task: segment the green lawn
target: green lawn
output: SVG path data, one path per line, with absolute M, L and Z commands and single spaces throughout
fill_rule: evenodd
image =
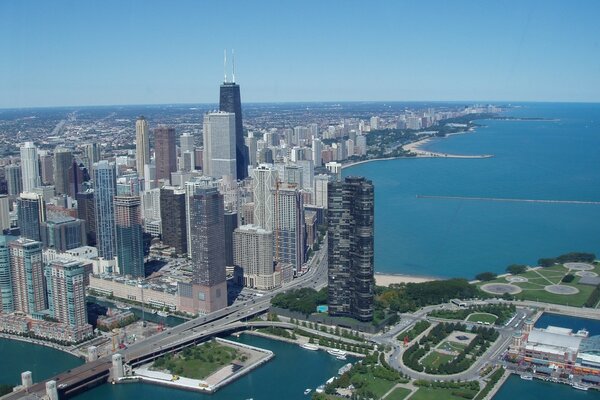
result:
M 220 344 L 215 341 L 211 341 L 195 347 L 188 348 L 181 353 L 161 357 L 154 362 L 153 369 L 160 370 L 167 370 L 172 374 L 194 379 L 204 379 L 222 367 L 229 364 L 241 355 L 235 348 L 230 347 Z
M 452 394 L 452 391 L 460 389 L 451 389 L 433 388 L 429 388 L 423 387 L 419 388 L 415 394 L 410 397 L 410 400 L 464 400 L 463 397 L 456 396 Z
M 497 316 L 487 313 L 473 313 L 467 317 L 466 321 L 470 322 L 489 323 L 490 325 L 494 324 L 497 319 Z
M 368 381 L 367 387 L 371 392 L 377 396 L 377 398 L 382 398 L 394 385 L 395 387 L 396 382 L 393 382 L 379 378 L 375 377 L 371 377 Z
M 595 287 L 579 284 L 580 277 L 576 276 L 575 280 L 565 285 L 575 287 L 579 289 L 579 293 L 571 295 L 560 295 L 547 292 L 543 289 L 547 285 L 560 283 L 558 282 L 570 271 L 561 265 L 556 265 L 551 267 L 538 269 L 535 271 L 528 271 L 518 276 L 527 278 L 530 281 L 522 283 L 515 282 L 511 284 L 518 286 L 522 289 L 521 293 L 514 295 L 516 299 L 535 301 L 579 307 L 583 306 Z M 491 283 L 510 283 L 503 277 L 492 281 L 482 282 L 479 285 Z M 600 266 L 596 264 L 593 272 L 600 273 Z
M 430 366 L 436 368 L 440 365 L 447 362 L 451 361 L 454 357 L 454 356 L 446 354 L 441 353 L 436 351 L 432 351 L 424 357 L 420 362 L 425 368 Z
M 447 341 L 443 341 L 437 348 L 442 350 L 459 352 L 465 349 L 466 345 L 464 344 Z
M 392 391 L 389 395 L 385 397 L 385 400 L 402 400 L 406 398 L 411 392 L 409 389 L 399 387 Z

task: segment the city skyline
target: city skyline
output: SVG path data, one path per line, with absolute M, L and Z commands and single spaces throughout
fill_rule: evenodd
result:
M 217 102 L 215 88 L 223 78 L 223 48 L 236 50 L 236 80 L 244 89 L 244 102 L 363 101 L 600 101 L 594 88 L 600 85 L 598 41 L 599 28 L 593 19 L 600 7 L 596 2 L 580 2 L 576 8 L 564 2 L 487 3 L 483 4 L 430 2 L 423 4 L 408 2 L 378 2 L 367 5 L 356 2 L 309 3 L 280 5 L 267 1 L 249 4 L 234 2 L 223 5 L 212 2 L 198 4 L 182 1 L 174 4 L 163 2 L 129 3 L 73 4 L 68 2 L 36 3 L 26 2 L 0 4 L 0 11 L 7 21 L 0 29 L 0 49 L 8 61 L 0 67 L 0 108 L 129 104 L 212 104 Z M 218 29 L 219 19 L 205 19 L 203 24 L 194 23 L 199 16 L 226 13 L 235 30 L 222 32 L 217 41 L 202 40 Z M 28 22 L 26 30 L 20 22 L 26 15 Z M 152 26 L 161 25 L 160 35 Z M 574 26 L 567 30 L 559 26 Z

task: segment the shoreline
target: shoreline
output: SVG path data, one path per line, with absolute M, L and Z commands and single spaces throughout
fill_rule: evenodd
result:
M 381 273 L 375 272 L 374 276 L 376 286 L 382 286 L 387 287 L 393 284 L 418 283 L 428 282 L 431 281 L 440 280 L 443 278 L 437 277 L 427 276 L 409 275 L 399 274 Z
M 0 339 L 13 340 L 22 342 L 30 344 L 38 345 L 50 348 L 66 353 L 79 359 L 86 359 L 72 350 L 70 350 L 57 344 L 43 341 L 38 339 L 27 338 L 15 335 L 11 335 L 6 333 L 0 333 Z

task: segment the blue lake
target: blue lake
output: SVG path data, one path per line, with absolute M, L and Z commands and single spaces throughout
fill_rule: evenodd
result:
M 517 117 L 539 117 L 553 120 L 483 120 L 475 132 L 435 140 L 426 145 L 428 150 L 457 154 L 494 154 L 493 158 L 479 159 L 424 158 L 391 160 L 361 164 L 344 170 L 344 175 L 362 175 L 374 181 L 376 202 L 375 216 L 376 272 L 470 278 L 482 271 L 503 272 L 507 265 L 515 263 L 535 264 L 538 258 L 554 256 L 571 251 L 600 252 L 600 242 L 600 204 L 567 204 L 419 198 L 418 195 L 556 200 L 600 201 L 600 104 L 535 104 L 531 103 L 510 109 L 504 114 Z

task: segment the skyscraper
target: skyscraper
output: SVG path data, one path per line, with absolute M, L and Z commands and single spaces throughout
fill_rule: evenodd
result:
M 180 188 L 172 187 L 164 187 L 160 189 L 160 217 L 162 225 L 162 240 L 165 245 L 175 248 L 176 253 L 181 254 L 188 253 L 187 244 L 187 234 L 188 230 L 186 224 L 186 209 L 185 190 Z
M 46 152 L 42 155 L 40 151 L 39 157 L 40 163 L 40 167 L 41 183 L 44 185 L 54 185 L 54 157 L 50 154 L 46 153 Z
M 17 213 L 18 217 L 18 222 L 20 229 L 20 235 L 25 238 L 36 241 L 40 241 L 40 225 L 42 221 L 45 221 L 45 202 L 40 194 L 23 192 L 17 200 L 17 205 L 18 209 Z
M 329 262 L 328 281 L 328 299 L 330 316 L 349 316 L 361 321 L 371 321 L 373 317 L 374 288 L 374 188 L 372 182 L 361 177 L 346 177 L 344 181 L 330 182 L 328 186 L 328 258 Z
M 61 147 L 57 147 L 54 152 L 54 179 L 55 191 L 57 195 L 69 193 L 69 170 L 72 164 L 73 160 L 73 156 L 72 152 L 67 149 Z
M 7 191 L 10 196 L 18 196 L 23 190 L 23 183 L 21 165 L 11 164 L 5 167 L 5 176 L 7 183 Z
M 192 270 L 192 297 L 197 303 L 195 308 L 201 313 L 208 313 L 227 307 L 227 290 L 225 264 L 224 233 L 224 203 L 223 196 L 218 192 L 217 188 L 206 181 L 200 181 L 193 186 L 193 191 L 190 198 L 191 248 Z
M 245 286 L 256 288 L 260 290 L 270 290 L 277 286 L 281 283 L 280 275 L 274 273 L 273 252 L 273 233 L 263 229 L 255 225 L 243 225 L 236 229 L 234 233 L 234 264 L 244 269 L 244 282 Z
M 46 221 L 41 223 L 40 230 L 41 240 L 45 248 L 50 248 L 62 252 L 79 247 L 86 244 L 85 224 L 83 220 L 77 219 L 72 217 L 59 214 L 55 214 L 48 217 Z
M 5 229 L 9 229 L 11 227 L 11 223 L 9 211 L 9 199 L 7 195 L 0 195 L 0 235 Z
M 44 282 L 44 266 L 42 258 L 42 243 L 24 238 L 20 238 L 9 243 L 12 285 L 14 305 L 14 310 L 23 312 L 30 315 L 47 308 L 46 293 Z
M 281 185 L 272 191 L 274 208 L 273 223 L 275 261 L 291 264 L 295 272 L 299 272 L 305 260 L 304 224 L 305 222 L 304 214 L 303 197 L 296 186 Z
M 9 242 L 14 239 L 10 236 L 0 235 L 0 312 L 9 313 L 14 311 L 13 297 L 12 280 L 9 246 Z
M 101 160 L 93 166 L 93 171 L 95 190 L 93 195 L 96 233 L 96 239 L 98 251 L 98 256 L 108 260 L 113 259 L 116 254 L 115 246 L 116 236 L 114 205 L 114 197 L 116 194 L 116 178 L 115 165 L 105 160 Z
M 164 180 L 170 183 L 171 173 L 177 171 L 176 148 L 175 128 L 164 126 L 160 126 L 154 129 L 155 137 L 155 153 L 156 175 L 156 180 Z
M 96 223 L 94 199 L 94 193 L 91 189 L 85 192 L 76 193 L 77 207 L 77 217 L 85 222 L 86 241 L 89 246 L 96 246 Z
M 38 156 L 37 149 L 33 143 L 34 142 L 25 142 L 23 146 L 20 149 L 22 179 L 23 181 L 22 190 L 26 192 L 30 192 L 35 188 L 40 185 L 40 178 Z
M 141 217 L 141 202 L 139 196 L 115 196 L 114 200 L 116 227 L 117 260 L 120 274 L 135 277 L 145 277 L 144 266 L 143 237 L 143 233 Z
M 136 167 L 137 173 L 140 178 L 144 178 L 144 166 L 150 163 L 149 129 L 148 124 L 144 117 L 140 115 L 136 122 Z
M 100 149 L 98 143 L 88 143 L 83 145 L 82 154 L 84 160 L 84 164 L 88 171 L 91 171 L 93 164 L 100 161 Z
M 254 214 L 253 223 L 267 230 L 273 230 L 273 215 L 274 211 L 273 194 L 271 190 L 275 188 L 278 178 L 278 172 L 269 164 L 261 164 L 258 168 L 253 169 L 252 184 L 254 199 Z
M 193 135 L 189 133 L 185 133 L 180 136 L 180 170 L 191 171 L 195 169 L 195 139 Z
M 79 329 L 88 326 L 84 283 L 85 279 L 85 270 L 83 266 L 80 262 L 60 259 L 56 259 L 51 261 L 45 269 L 49 308 L 51 315 L 60 322 L 67 324 L 72 328 Z
M 219 110 L 221 111 L 235 114 L 235 123 L 236 163 L 237 179 L 242 180 L 248 176 L 248 152 L 244 142 L 242 115 L 240 90 L 240 86 L 234 82 L 228 82 L 225 78 L 225 82 L 220 87 L 220 97 Z
M 226 211 L 224 215 L 225 233 L 225 240 L 224 244 L 225 248 L 226 266 L 234 266 L 234 249 L 233 238 L 235 229 L 238 227 L 238 213 L 234 211 Z
M 203 166 L 203 175 L 220 179 L 224 176 L 230 176 L 233 180 L 237 179 L 236 164 L 236 157 L 235 114 L 227 112 L 214 112 L 205 114 L 203 128 L 204 145 Z

